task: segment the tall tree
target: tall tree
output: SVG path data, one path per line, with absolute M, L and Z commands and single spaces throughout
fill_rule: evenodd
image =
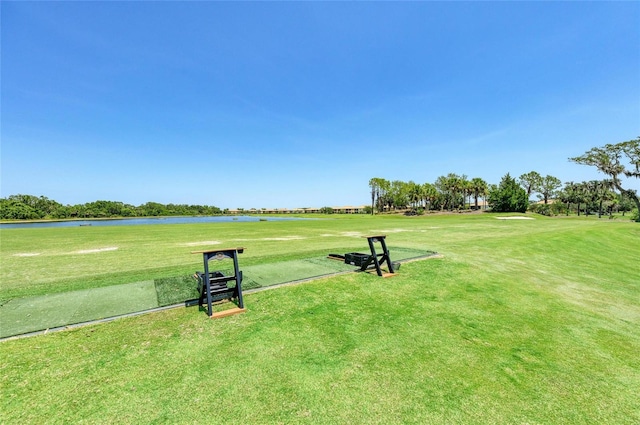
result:
M 635 190 L 622 188 L 621 176 L 640 178 L 640 137 L 635 139 L 615 144 L 607 144 L 602 147 L 596 147 L 591 149 L 581 156 L 569 158 L 569 160 L 580 164 L 594 166 L 601 172 L 611 177 L 612 185 L 621 193 L 633 200 L 640 212 L 640 199 Z M 636 221 L 640 222 L 640 213 Z
M 383 205 L 385 201 L 386 192 L 388 191 L 389 182 L 383 178 L 372 178 L 369 182 L 369 186 L 371 190 L 372 212 L 372 216 L 375 212 L 376 206 L 379 212 L 383 211 Z
M 462 194 L 463 198 L 462 203 L 463 209 L 467 209 L 467 205 L 471 203 L 467 202 L 467 198 L 470 198 L 472 191 L 472 189 L 471 182 L 468 180 L 466 175 L 462 175 L 460 178 L 459 183 L 459 187 L 460 191 Z
M 458 208 L 461 202 L 460 196 L 462 184 L 461 185 L 462 177 L 454 173 L 450 173 L 447 175 L 438 177 L 435 183 L 435 186 L 442 195 L 443 201 L 441 207 L 443 209 L 453 210 L 454 208 Z
M 589 193 L 590 190 L 588 182 L 582 181 L 584 182 L 577 183 L 575 187 L 575 191 L 574 196 L 576 200 L 577 206 L 577 215 L 580 216 L 581 206 L 584 202 L 584 209 L 585 215 L 588 215 L 588 211 Z
M 488 200 L 493 212 L 526 212 L 528 205 L 528 201 L 526 191 L 507 173 L 502 179 L 499 185 L 490 189 Z
M 540 197 L 544 200 L 544 204 L 548 204 L 548 200 L 556 195 L 558 190 L 562 185 L 561 181 L 557 178 L 553 176 L 547 175 L 541 179 L 540 183 L 537 189 L 540 193 Z
M 390 209 L 391 205 L 391 198 L 390 194 L 391 188 L 391 184 L 388 180 L 381 178 L 379 182 L 380 190 L 379 194 L 378 203 L 378 210 L 381 212 L 385 210 L 385 207 Z
M 579 217 L 580 213 L 580 206 L 583 201 L 584 197 L 584 183 L 567 182 L 562 190 L 559 195 L 562 202 L 566 203 L 566 214 L 569 214 L 571 204 L 576 204 L 576 212 Z
M 585 203 L 585 215 L 589 215 L 591 211 L 595 209 L 594 205 L 595 205 L 597 198 L 597 189 L 598 181 L 593 180 L 589 181 L 583 182 L 583 192 Z
M 574 182 L 566 182 L 564 187 L 559 193 L 559 199 L 565 204 L 566 208 L 566 214 L 568 217 L 569 213 L 570 206 L 572 195 L 571 190 L 573 183 Z
M 417 209 L 422 199 L 422 186 L 418 184 L 413 181 L 409 181 L 406 186 L 406 190 L 408 198 L 410 204 L 413 209 Z
M 535 171 L 531 171 L 531 172 L 523 174 L 519 177 L 518 182 L 526 191 L 527 199 L 530 199 L 531 194 L 538 191 L 542 182 L 542 177 L 539 173 Z
M 434 186 L 438 192 L 440 199 L 440 208 L 442 212 L 445 208 L 449 209 L 450 197 L 450 192 L 449 187 L 448 180 L 446 176 L 440 176 L 435 180 Z
M 488 186 L 486 182 L 481 178 L 476 177 L 471 180 L 471 189 L 475 202 L 475 209 L 478 210 L 478 198 L 481 197 L 485 198 L 488 190 Z
M 451 191 L 452 197 L 452 209 L 459 210 L 460 206 L 464 201 L 463 187 L 464 185 L 463 181 L 463 177 L 456 174 L 451 173 L 449 176 L 449 187 Z M 463 199 L 461 201 L 461 194 Z
M 433 184 L 429 183 L 424 183 L 422 186 L 422 190 L 423 200 L 427 209 L 427 210 L 431 210 L 434 202 L 437 197 L 438 193 L 437 189 Z
M 379 194 L 380 187 L 379 186 L 379 178 L 371 178 L 369 181 L 369 186 L 371 190 L 371 214 L 374 215 L 375 213 L 375 202 Z
M 409 203 L 408 188 L 408 183 L 398 180 L 393 180 L 390 185 L 390 198 L 391 204 L 394 209 L 402 209 L 406 208 Z
M 603 214 L 603 206 L 604 202 L 612 201 L 614 199 L 613 186 L 610 180 L 606 179 L 601 181 L 596 181 L 594 185 L 594 189 L 597 202 L 598 200 L 598 217 L 601 218 Z

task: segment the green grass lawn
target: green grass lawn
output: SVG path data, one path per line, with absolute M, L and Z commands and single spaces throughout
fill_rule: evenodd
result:
M 397 276 L 385 279 L 366 274 L 341 275 L 245 296 L 248 313 L 212 321 L 196 308 L 180 308 L 52 334 L 3 342 L 0 346 L 0 423 L 388 423 L 640 424 L 640 316 L 640 225 L 614 220 L 538 217 L 534 220 L 498 220 L 491 214 L 417 217 L 347 217 L 328 220 L 133 227 L 1 230 L 2 299 L 75 290 L 181 275 L 200 269 L 201 257 L 188 252 L 208 247 L 203 242 L 220 242 L 216 246 L 246 246 L 240 265 L 254 266 L 327 254 L 367 250 L 362 234 L 387 233 L 387 244 L 439 252 L 443 257 L 404 264 Z M 118 247 L 82 254 L 77 252 Z

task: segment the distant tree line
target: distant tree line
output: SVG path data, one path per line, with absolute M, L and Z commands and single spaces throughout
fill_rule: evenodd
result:
M 640 178 L 640 137 L 633 140 L 591 149 L 583 155 L 568 160 L 581 164 L 594 166 L 610 178 L 599 180 L 562 183 L 560 179 L 551 175 L 543 176 L 535 171 L 523 174 L 516 180 L 507 173 L 498 185 L 488 184 L 481 178 L 468 179 L 466 175 L 452 173 L 438 177 L 434 183 L 423 183 L 392 181 L 377 177 L 369 180 L 371 199 L 370 213 L 404 210 L 414 214 L 420 214 L 426 211 L 454 211 L 479 209 L 479 199 L 483 200 L 483 206 L 497 212 L 524 212 L 528 210 L 547 215 L 568 214 L 572 212 L 585 215 L 596 214 L 600 217 L 618 212 L 634 211 L 632 219 L 640 222 L 640 198 L 635 190 L 630 190 L 622 187 L 621 176 Z M 542 203 L 532 203 L 530 197 L 535 194 Z
M 371 197 L 371 212 L 378 212 L 410 209 L 416 212 L 442 210 L 450 211 L 468 208 L 473 199 L 475 209 L 479 208 L 478 200 L 486 196 L 489 188 L 486 182 L 480 178 L 468 179 L 466 175 L 450 174 L 440 177 L 433 183 L 417 183 L 413 181 L 405 182 L 397 180 L 389 181 L 383 178 L 372 178 L 369 182 Z
M 548 175 L 544 177 L 535 171 L 523 174 L 516 180 L 507 173 L 498 185 L 488 184 L 480 178 L 469 179 L 465 176 L 452 173 L 437 178 L 434 183 L 423 183 L 392 181 L 377 177 L 368 180 L 371 191 L 371 205 L 369 209 L 370 213 L 399 210 L 407 210 L 411 213 L 419 214 L 425 211 L 456 211 L 479 208 L 478 199 L 482 199 L 484 207 L 496 212 L 524 212 L 528 210 L 547 215 L 568 214 L 573 211 L 578 215 L 596 214 L 600 217 L 606 214 L 612 216 L 614 212 L 625 212 L 633 211 L 632 219 L 640 222 L 640 198 L 636 191 L 622 187 L 622 176 L 640 178 L 640 137 L 632 140 L 591 149 L 582 155 L 568 160 L 576 163 L 593 166 L 606 175 L 608 179 L 579 182 L 568 182 L 564 184 L 556 177 Z M 535 193 L 541 202 L 532 202 L 530 197 Z
M 411 214 L 420 214 L 432 211 L 449 211 L 476 210 L 489 207 L 496 212 L 516 211 L 525 212 L 528 206 L 528 198 L 527 193 L 509 174 L 505 175 L 499 185 L 491 185 L 481 178 L 475 177 L 470 179 L 465 175 L 451 173 L 438 177 L 434 183 L 421 183 L 396 181 L 389 181 L 383 178 L 372 178 L 369 182 L 371 197 L 371 205 L 369 209 L 370 213 L 406 210 Z
M 176 204 L 164 204 L 153 202 L 148 202 L 139 206 L 135 206 L 116 201 L 97 201 L 75 205 L 63 205 L 56 201 L 43 196 L 38 196 L 18 194 L 9 196 L 5 198 L 0 198 L 0 220 L 28 220 L 47 219 L 102 218 L 175 216 L 216 215 L 224 213 L 219 207 L 211 206 Z
M 600 217 L 607 215 L 611 216 L 617 212 L 622 212 L 623 216 L 634 209 L 634 202 L 626 193 L 618 194 L 614 190 L 610 179 L 600 180 L 584 181 L 579 183 L 571 182 L 565 183 L 563 188 L 555 193 L 555 203 L 548 205 L 536 205 L 532 210 L 539 213 L 547 215 L 556 215 L 574 213 L 578 215 L 597 215 Z
M 440 177 L 433 183 L 418 184 L 414 182 L 388 181 L 382 178 L 374 178 L 369 181 L 371 192 L 371 205 L 368 209 L 370 213 L 383 212 L 406 211 L 410 214 L 420 214 L 431 211 L 455 211 L 474 210 L 490 208 L 493 212 L 523 212 L 530 211 L 546 215 L 556 215 L 574 213 L 578 215 L 611 215 L 616 212 L 628 212 L 633 210 L 634 202 L 626 193 L 619 194 L 615 192 L 615 187 L 609 179 L 579 182 L 568 182 L 563 185 L 559 178 L 548 175 L 543 177 L 534 170 L 520 176 L 517 180 L 506 174 L 498 185 L 488 184 L 481 178 L 469 179 L 464 175 L 452 173 Z M 541 203 L 532 202 L 531 197 L 535 195 Z

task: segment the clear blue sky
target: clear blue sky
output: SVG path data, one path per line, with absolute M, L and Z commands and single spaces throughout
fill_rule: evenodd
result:
M 604 178 L 594 169 L 567 161 L 596 146 L 633 139 L 640 135 L 640 2 L 69 2 L 1 2 L 2 41 L 1 73 L 1 197 L 20 193 L 47 197 L 67 205 L 108 199 L 138 205 L 148 201 L 213 205 L 223 208 L 281 208 L 362 205 L 370 201 L 368 182 L 372 177 L 425 183 L 452 172 L 496 183 L 508 172 L 514 177 L 533 170 L 558 177 L 564 182 Z

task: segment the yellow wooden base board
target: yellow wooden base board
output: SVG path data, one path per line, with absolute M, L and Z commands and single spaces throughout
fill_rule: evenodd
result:
M 397 275 L 397 273 L 383 272 L 381 277 L 385 278 L 392 277 Z M 367 270 L 366 273 L 376 276 L 378 276 L 376 271 L 375 269 L 373 270 Z
M 230 309 L 218 312 L 212 314 L 211 318 L 214 319 L 221 318 L 245 312 L 247 308 L 233 308 L 231 309 Z

